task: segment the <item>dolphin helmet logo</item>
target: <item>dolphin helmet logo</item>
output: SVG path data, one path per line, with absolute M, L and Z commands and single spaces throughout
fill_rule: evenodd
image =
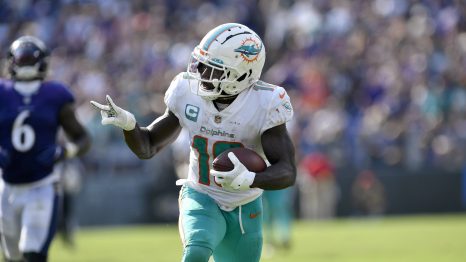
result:
M 252 45 L 245 45 L 238 47 L 240 48 L 235 49 L 236 52 L 239 52 L 243 54 L 248 57 L 255 55 L 257 55 L 260 51 L 260 49 L 256 49 L 255 46 L 255 44 L 250 44 Z
M 257 41 L 252 38 L 247 38 L 242 42 L 241 46 L 233 50 L 236 52 L 240 53 L 240 54 L 244 61 L 247 61 L 248 63 L 256 61 L 258 58 L 262 48 L 262 44 L 258 43 L 257 42 Z

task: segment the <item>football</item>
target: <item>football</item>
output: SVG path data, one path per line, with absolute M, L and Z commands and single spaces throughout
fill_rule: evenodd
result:
M 253 150 L 245 148 L 234 148 L 226 150 L 219 155 L 213 160 L 213 169 L 217 171 L 229 171 L 233 170 L 234 166 L 230 160 L 228 156 L 228 152 L 233 152 L 240 161 L 249 171 L 254 172 L 263 172 L 266 168 L 266 164 L 263 158 Z

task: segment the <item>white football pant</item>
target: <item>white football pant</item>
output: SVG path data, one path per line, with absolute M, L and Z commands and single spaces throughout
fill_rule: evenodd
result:
M 53 183 L 49 183 L 38 185 L 12 185 L 0 180 L 0 199 L 1 203 L 0 210 L 0 221 L 1 241 L 3 252 L 7 259 L 16 260 L 22 259 L 22 254 L 28 252 L 33 252 L 47 254 L 47 252 L 56 229 L 58 210 L 58 194 Z

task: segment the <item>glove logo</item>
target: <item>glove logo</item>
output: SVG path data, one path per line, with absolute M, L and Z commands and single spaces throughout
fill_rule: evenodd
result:
M 187 104 L 185 108 L 185 114 L 186 118 L 194 122 L 197 122 L 198 115 L 200 110 L 199 107 L 189 104 Z

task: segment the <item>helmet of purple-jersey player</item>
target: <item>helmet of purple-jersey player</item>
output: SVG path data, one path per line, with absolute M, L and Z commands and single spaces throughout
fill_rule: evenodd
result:
M 197 47 L 193 50 L 187 72 L 190 78 L 198 80 L 198 85 L 191 85 L 191 90 L 195 93 L 207 99 L 212 100 L 222 97 L 230 97 L 236 95 L 250 87 L 259 80 L 265 61 L 265 49 L 262 41 L 258 35 L 252 30 L 244 25 L 235 23 L 227 23 L 216 27 L 206 34 Z
M 22 36 L 13 42 L 10 47 L 7 55 L 9 72 L 12 78 L 16 80 L 23 81 L 41 80 L 45 78 L 48 62 L 49 51 L 43 42 L 38 38 L 31 36 Z

